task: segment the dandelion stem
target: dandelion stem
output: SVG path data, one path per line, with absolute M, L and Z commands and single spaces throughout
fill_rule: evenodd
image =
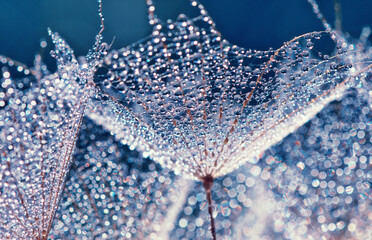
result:
M 206 196 L 208 204 L 208 211 L 210 216 L 211 222 L 211 232 L 213 239 L 213 240 L 217 240 L 216 233 L 215 223 L 213 215 L 213 211 L 212 196 L 211 191 L 213 184 L 213 177 L 210 175 L 208 175 L 202 178 L 203 184 L 203 186 L 206 192 Z

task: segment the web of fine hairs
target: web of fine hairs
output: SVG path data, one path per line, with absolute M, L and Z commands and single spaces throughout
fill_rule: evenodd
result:
M 355 75 L 367 65 L 363 63 L 354 64 L 356 53 L 334 40 L 334 34 L 327 32 L 316 32 L 302 35 L 286 43 L 277 50 L 260 51 L 244 49 L 225 41 L 202 6 L 192 0 L 192 5 L 200 9 L 200 16 L 191 19 L 181 14 L 176 21 L 169 20 L 165 23 L 155 17 L 152 1 L 148 1 L 149 7 L 149 22 L 155 26 L 152 35 L 128 47 L 115 51 L 111 51 L 105 59 L 102 68 L 96 73 L 95 82 L 100 88 L 100 97 L 112 111 L 104 110 L 105 114 L 118 120 L 126 133 L 123 137 L 123 142 L 144 152 L 157 162 L 186 176 L 199 179 L 207 175 L 217 177 L 230 172 L 247 161 L 256 162 L 260 154 L 315 115 L 323 107 L 336 98 L 341 96 L 346 89 L 356 83 Z M 322 46 L 327 44 L 331 46 L 325 50 Z

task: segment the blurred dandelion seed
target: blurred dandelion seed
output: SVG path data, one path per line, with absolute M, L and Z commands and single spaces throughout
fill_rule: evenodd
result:
M 71 162 L 71 157 L 84 110 L 84 103 L 87 99 L 83 89 L 66 84 L 57 74 L 48 74 L 44 65 L 40 61 L 40 56 L 37 56 L 34 71 L 18 64 L 13 65 L 12 60 L 2 58 L 3 70 L 1 95 L 0 136 L 1 141 L 0 184 L 1 191 L 0 200 L 0 209 L 1 221 L 0 238 L 37 239 L 47 239 L 63 190 L 65 181 Z M 10 72 L 19 72 L 22 66 L 22 81 L 14 81 Z M 7 69 L 6 65 L 13 69 Z
M 2 144 L 0 148 L 1 157 L 0 168 L 0 185 L 1 189 L 0 204 L 1 225 L 0 237 L 10 239 L 47 239 L 61 198 L 68 172 L 72 162 L 71 158 L 87 102 L 92 93 L 92 80 L 94 69 L 99 63 L 99 58 L 105 51 L 101 42 L 101 35 L 98 34 L 94 48 L 87 56 L 87 67 L 80 67 L 70 47 L 58 34 L 48 30 L 55 46 L 52 56 L 56 58 L 59 72 L 50 75 L 38 54 L 35 61 L 35 69 L 29 69 L 24 65 L 5 57 L 1 57 L 2 69 L 0 111 L 0 137 Z

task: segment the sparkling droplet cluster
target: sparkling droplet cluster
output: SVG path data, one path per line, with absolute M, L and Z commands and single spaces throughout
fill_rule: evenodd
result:
M 50 74 L 38 55 L 36 56 L 34 69 L 29 69 L 25 66 L 8 58 L 1 56 L 0 127 L 0 152 L 1 156 L 0 167 L 0 217 L 1 215 L 0 238 L 16 238 L 46 239 L 52 226 L 53 220 L 59 204 L 68 172 L 72 162 L 72 155 L 87 101 L 92 94 L 91 81 L 93 69 L 97 65 L 100 54 L 106 52 L 102 49 L 97 56 L 96 51 L 89 53 L 84 64 L 79 64 L 68 44 L 58 35 L 58 34 L 48 30 L 55 47 L 51 55 L 57 59 L 58 73 Z M 97 36 L 96 46 L 100 46 L 100 36 Z
M 260 51 L 243 49 L 224 40 L 202 7 L 193 2 L 194 6 L 201 8 L 200 16 L 191 19 L 184 15 L 180 15 L 176 22 L 169 20 L 164 23 L 155 18 L 151 18 L 154 28 L 152 35 L 130 46 L 117 51 L 111 51 L 104 60 L 103 67 L 97 71 L 95 81 L 101 90 L 100 97 L 104 104 L 93 118 L 98 119 L 99 124 L 104 124 L 125 143 L 144 152 L 157 162 L 185 176 L 200 179 L 204 176 L 210 175 L 214 177 L 225 175 L 248 161 L 254 163 L 262 152 L 296 129 L 311 118 L 332 100 L 342 96 L 345 90 L 357 82 L 355 77 L 368 63 L 353 63 L 356 55 L 352 48 L 334 42 L 332 33 L 316 32 L 297 37 L 286 43 L 277 50 Z M 338 51 L 334 54 L 329 53 L 320 46 L 325 42 L 329 42 Z M 112 126 L 112 119 L 116 120 L 115 127 Z
M 274 224 L 277 232 L 282 232 L 285 239 L 307 239 L 310 235 L 315 239 L 328 239 L 344 237 L 348 239 L 367 239 L 372 232 L 369 226 L 372 219 L 370 208 L 372 201 L 372 195 L 371 186 L 372 182 L 371 141 L 372 132 L 371 123 L 371 107 L 366 99 L 362 97 L 354 90 L 345 96 L 342 100 L 333 102 L 308 123 L 289 136 L 279 145 L 273 148 L 263 159 L 268 164 L 271 177 L 268 182 L 281 203 L 277 209 L 281 211 L 280 217 L 276 218 Z
M 154 28 L 150 36 L 123 49 L 109 51 L 109 46 L 102 42 L 103 20 L 101 0 L 98 0 L 101 28 L 88 55 L 77 60 L 72 49 L 58 34 L 48 30 L 56 49 L 51 52 L 57 62 L 58 72 L 50 74 L 38 55 L 33 69 L 0 55 L 0 239 L 211 239 L 207 199 L 201 182 L 186 181 L 176 175 L 201 180 L 210 177 L 214 182 L 211 192 L 213 203 L 212 213 L 218 238 L 247 239 L 367 239 L 372 233 L 369 226 L 372 220 L 371 99 L 371 49 L 367 43 L 368 28 L 364 29 L 359 41 L 350 40 L 334 30 L 325 20 L 314 0 L 308 0 L 327 31 L 304 34 L 285 43 L 277 50 L 260 51 L 240 48 L 223 39 L 203 6 L 192 0 L 191 4 L 200 14 L 193 19 L 181 14 L 177 20 L 160 21 L 155 14 L 155 6 L 148 0 L 149 22 Z M 139 150 L 143 155 L 129 150 Z
M 40 57 L 36 57 L 35 69 L 28 69 L 6 58 L 2 58 L 0 86 L 1 84 L 0 97 L 0 192 L 0 239 L 18 239 L 22 238 L 35 239 L 45 239 L 50 229 L 58 206 L 65 180 L 71 161 L 71 156 L 84 109 L 82 103 L 87 99 L 82 88 L 75 84 L 70 86 L 65 78 L 56 74 L 48 74 L 44 65 L 40 61 Z
M 83 125 L 74 156 L 75 160 L 70 172 L 70 176 L 67 181 L 63 199 L 52 234 L 55 238 L 70 239 L 156 239 L 161 230 L 165 216 L 170 207 L 177 199 L 180 189 L 178 185 L 183 181 L 179 180 L 167 170 L 162 169 L 149 160 L 142 158 L 137 152 L 131 152 L 113 139 L 108 132 L 98 127 L 87 119 Z
M 217 238 L 240 239 L 247 239 L 248 235 L 252 239 L 275 239 L 270 228 L 272 224 L 271 215 L 274 211 L 275 201 L 273 194 L 265 190 L 265 182 L 260 178 L 261 174 L 261 168 L 256 165 L 246 164 L 244 167 L 225 176 L 216 179 L 212 189 L 212 197 L 214 201 L 214 217 L 216 222 Z M 177 239 L 211 239 L 210 224 L 208 220 L 208 214 L 206 210 L 208 206 L 205 194 L 201 183 L 197 182 L 195 187 L 187 197 L 187 200 L 176 222 L 176 228 L 169 234 Z

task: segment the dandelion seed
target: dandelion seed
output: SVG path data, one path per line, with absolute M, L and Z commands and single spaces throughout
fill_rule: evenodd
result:
M 109 53 L 101 70 L 96 74 L 97 82 L 102 88 L 101 97 L 111 110 L 93 117 L 103 124 L 105 119 L 118 118 L 118 124 L 107 128 L 116 132 L 125 143 L 144 152 L 156 161 L 182 175 L 196 179 L 210 176 L 214 178 L 227 174 L 247 161 L 253 162 L 266 149 L 280 140 L 312 117 L 329 102 L 341 96 L 347 88 L 354 83 L 366 64 L 353 62 L 351 58 L 357 53 L 346 51 L 330 57 L 318 50 L 317 38 L 333 41 L 328 33 L 318 32 L 306 34 L 287 42 L 280 49 L 266 51 L 246 50 L 230 44 L 222 38 L 202 6 L 197 6 L 202 10 L 200 16 L 190 19 L 182 14 L 176 22 L 169 20 L 165 24 L 158 20 L 150 8 L 150 21 L 154 26 L 153 34 L 147 38 L 126 48 Z M 354 75 L 350 73 L 350 65 L 358 68 Z
M 0 138 L 2 143 L 0 147 L 1 160 L 0 165 L 0 217 L 1 221 L 0 238 L 23 239 L 27 238 L 38 239 L 47 239 L 59 202 L 67 173 L 71 163 L 71 156 L 84 108 L 82 102 L 86 101 L 83 90 L 75 85 L 69 85 L 56 74 L 45 75 L 39 55 L 36 57 L 35 70 L 30 70 L 23 65 L 14 64 L 7 73 L 21 70 L 24 74 L 20 80 L 13 79 L 10 74 L 4 74 L 1 83 L 5 87 L 1 89 L 1 101 L 4 103 L 0 109 Z M 8 65 L 9 59 L 2 61 L 3 65 Z
M 202 5 L 192 0 L 192 5 L 198 7 L 200 15 L 191 19 L 181 14 L 176 21 L 169 20 L 165 23 L 156 17 L 152 1 L 147 1 L 149 8 L 149 23 L 154 26 L 152 35 L 126 48 L 109 53 L 105 60 L 103 68 L 96 74 L 96 82 L 101 88 L 100 97 L 105 107 L 96 107 L 91 117 L 111 131 L 124 143 L 140 150 L 162 165 L 184 176 L 202 181 L 207 194 L 208 210 L 211 217 L 212 235 L 216 240 L 211 194 L 211 189 L 215 178 L 225 175 L 247 162 L 256 163 L 261 153 L 306 122 L 330 102 L 343 96 L 347 89 L 365 80 L 365 75 L 371 67 L 365 54 L 356 61 L 359 51 L 338 43 L 332 31 L 310 33 L 294 38 L 277 50 L 260 51 L 243 49 L 224 40 Z M 321 40 L 333 43 L 338 52 L 333 54 L 321 49 Z M 264 179 L 269 179 L 270 175 L 266 170 Z
M 0 166 L 0 185 L 1 189 L 0 204 L 0 217 L 1 221 L 0 238 L 37 239 L 47 239 L 61 198 L 67 175 L 72 162 L 71 157 L 87 101 L 92 93 L 92 80 L 94 69 L 99 63 L 100 55 L 105 52 L 101 47 L 101 35 L 97 36 L 96 43 L 92 51 L 88 54 L 87 59 L 88 68 L 81 68 L 68 44 L 58 35 L 58 34 L 49 31 L 56 49 L 51 53 L 57 59 L 58 72 L 50 75 L 41 61 L 41 57 L 37 55 L 34 70 L 30 70 L 25 66 L 5 57 L 1 57 L 2 68 L 1 91 L 0 137 L 2 144 L 0 148 L 1 159 Z M 10 73 L 5 66 L 16 68 L 13 72 L 22 72 L 21 80 L 12 79 Z

